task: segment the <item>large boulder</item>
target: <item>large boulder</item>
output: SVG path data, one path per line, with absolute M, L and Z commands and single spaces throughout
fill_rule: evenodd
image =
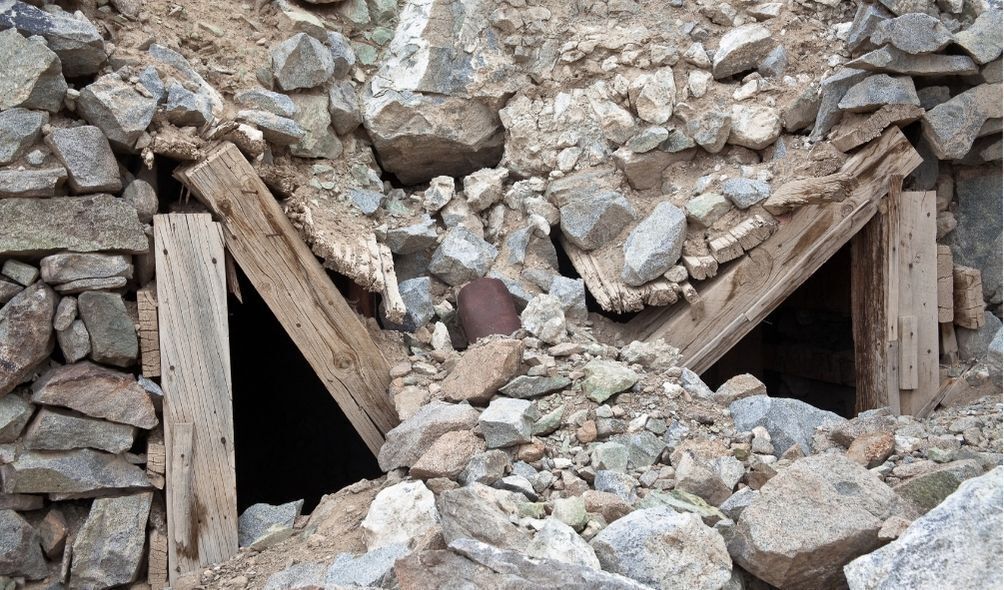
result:
M 502 157 L 504 138 L 498 111 L 510 94 L 523 85 L 525 78 L 516 74 L 513 63 L 487 19 L 492 7 L 486 2 L 457 3 L 447 0 L 409 0 L 401 8 L 398 26 L 382 64 L 362 94 L 362 117 L 383 168 L 406 184 L 418 184 L 440 175 L 460 177 L 482 168 L 493 168 Z
M 145 555 L 146 526 L 153 496 L 152 491 L 115 498 L 101 498 L 94 501 L 89 514 L 73 543 L 71 578 L 71 588 L 106 588 L 130 583 L 136 578 L 142 560 Z
M 820 426 L 837 425 L 847 420 L 831 412 L 821 410 L 798 400 L 787 398 L 775 398 L 764 395 L 757 395 L 734 401 L 729 407 L 736 429 L 742 431 L 750 431 L 757 426 L 763 426 L 769 432 L 776 451 L 782 453 L 797 443 L 804 454 L 811 454 L 812 438 L 816 428 Z
M 44 360 L 52 351 L 55 345 L 52 324 L 58 298 L 51 288 L 41 282 L 37 282 L 16 295 L 0 309 L 0 365 L 3 369 L 0 373 L 0 396 L 5 395 L 27 378 L 30 372 Z
M 902 505 L 895 493 L 874 474 L 840 454 L 823 454 L 800 459 L 771 479 L 759 490 L 759 494 L 742 512 L 728 546 L 729 552 L 736 563 L 759 578 L 781 589 L 825 589 L 839 587 L 843 581 L 842 567 L 849 561 L 880 546 L 879 532 L 885 520 L 900 513 Z
M 596 535 L 591 544 L 604 570 L 624 575 L 650 587 L 665 590 L 719 590 L 731 577 L 732 564 L 721 535 L 704 524 L 698 516 L 679 512 L 667 507 L 656 507 L 636 511 L 616 521 Z
M 851 590 L 867 590 L 883 588 L 945 588 L 994 589 L 1004 586 L 1002 555 L 1002 516 L 1004 472 L 1000 466 L 983 476 L 966 481 L 958 490 L 930 512 L 913 522 L 898 539 L 886 546 L 854 560 L 843 568 Z

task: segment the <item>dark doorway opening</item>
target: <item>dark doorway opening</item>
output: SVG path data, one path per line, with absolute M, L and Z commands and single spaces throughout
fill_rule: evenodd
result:
M 243 304 L 230 297 L 229 319 L 233 390 L 237 495 L 239 511 L 257 502 L 276 504 L 304 498 L 304 513 L 312 511 L 322 496 L 364 478 L 378 477 L 381 473 L 375 458 L 283 328 L 243 273 L 238 271 Z
M 851 303 L 851 253 L 848 245 L 839 251 L 762 322 L 703 375 L 704 380 L 714 389 L 735 374 L 750 373 L 762 380 L 771 396 L 794 398 L 846 417 L 853 417 L 855 410 L 855 375 L 853 329 Z

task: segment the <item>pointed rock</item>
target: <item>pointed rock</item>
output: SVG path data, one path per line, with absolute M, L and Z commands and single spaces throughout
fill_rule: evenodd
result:
M 432 445 L 440 437 L 447 432 L 458 430 L 471 430 L 477 425 L 479 411 L 467 404 L 451 404 L 439 401 L 434 401 L 422 407 L 410 418 L 406 420 L 387 433 L 386 440 L 378 455 L 378 461 L 382 470 L 387 471 L 401 467 L 411 467 Z
M 32 402 L 42 404 L 66 407 L 87 415 L 147 429 L 153 428 L 158 422 L 153 404 L 145 390 L 140 386 L 132 375 L 101 367 L 88 362 L 81 362 L 49 370 L 34 384 Z

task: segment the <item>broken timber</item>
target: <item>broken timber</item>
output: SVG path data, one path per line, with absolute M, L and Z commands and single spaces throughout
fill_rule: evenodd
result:
M 651 341 L 662 338 L 680 349 L 683 356 L 682 363 L 698 373 L 705 371 L 752 329 L 857 233 L 874 215 L 880 199 L 888 190 L 888 178 L 893 174 L 906 175 L 920 164 L 921 159 L 898 128 L 892 128 L 846 161 L 840 172 L 857 180 L 857 186 L 844 201 L 805 206 L 780 222 L 779 227 L 772 236 L 698 288 L 703 306 L 701 313 L 684 306 L 644 310 L 627 325 L 635 339 Z
M 206 214 L 183 215 L 157 215 L 154 219 L 162 383 L 164 395 L 168 536 L 167 542 L 169 573 L 172 587 L 183 574 L 200 571 L 205 565 L 225 561 L 238 550 L 236 484 L 233 438 L 233 416 L 223 238 L 221 227 Z
M 387 393 L 390 378 L 388 364 L 363 325 L 333 284 L 321 265 L 286 217 L 271 193 L 235 145 L 223 143 L 210 151 L 203 161 L 176 172 L 176 176 L 211 210 L 222 225 L 228 249 L 312 367 L 374 455 L 378 453 L 386 432 L 396 425 L 397 419 Z

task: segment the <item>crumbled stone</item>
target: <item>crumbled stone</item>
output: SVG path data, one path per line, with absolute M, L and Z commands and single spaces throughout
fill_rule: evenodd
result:
M 387 471 L 400 467 L 409 467 L 422 456 L 437 439 L 447 432 L 458 430 L 470 430 L 477 424 L 479 411 L 466 404 L 451 404 L 438 401 L 434 401 L 422 407 L 412 416 L 388 432 L 386 440 L 379 453 L 378 461 L 382 470 Z
M 582 389 L 588 398 L 599 404 L 604 402 L 612 396 L 631 388 L 641 378 L 638 374 L 622 364 L 617 362 L 597 359 L 586 364 L 584 368 L 585 378 L 582 382 Z
M 614 191 L 598 191 L 594 193 L 578 195 L 559 208 L 561 229 L 564 236 L 574 245 L 585 250 L 593 250 L 605 244 L 620 232 L 624 226 L 635 219 L 634 209 L 624 196 Z
M 969 28 L 955 34 L 954 41 L 979 64 L 987 64 L 1001 57 L 1002 51 L 1002 12 L 1000 7 L 986 9 L 975 19 Z
M 781 133 L 781 116 L 775 108 L 753 104 L 740 104 L 732 106 L 731 129 L 728 138 L 728 143 L 756 150 L 760 150 L 772 145 Z
M 876 74 L 866 78 L 849 89 L 839 102 L 838 107 L 843 110 L 857 113 L 873 111 L 887 104 L 906 104 L 919 106 L 920 102 L 917 96 L 912 79 L 904 76 L 894 77 L 884 74 Z
M 542 294 L 532 298 L 521 313 L 521 321 L 523 328 L 546 343 L 556 344 L 565 339 L 566 331 L 566 319 L 562 303 L 558 298 L 548 294 Z

